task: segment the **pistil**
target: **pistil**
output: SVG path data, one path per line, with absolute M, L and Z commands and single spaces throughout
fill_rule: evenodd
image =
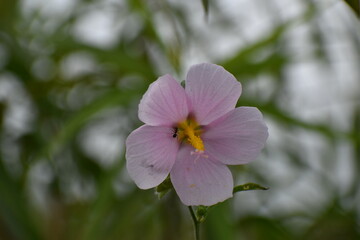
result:
M 197 152 L 204 152 L 205 148 L 202 140 L 200 137 L 201 129 L 194 119 L 188 119 L 178 124 L 178 138 L 180 141 L 185 140 L 195 148 Z

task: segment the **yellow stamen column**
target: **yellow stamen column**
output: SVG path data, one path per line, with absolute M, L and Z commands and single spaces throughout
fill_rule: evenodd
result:
M 178 128 L 178 137 L 181 141 L 185 139 L 188 143 L 192 145 L 197 151 L 202 152 L 205 150 L 203 142 L 200 136 L 201 131 L 198 124 L 197 124 L 195 120 L 191 119 L 179 123 Z

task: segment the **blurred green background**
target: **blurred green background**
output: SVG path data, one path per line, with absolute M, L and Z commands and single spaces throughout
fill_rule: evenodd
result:
M 266 147 L 256 161 L 248 165 L 232 167 L 236 185 L 255 181 L 271 190 L 239 193 L 227 201 L 212 208 L 201 230 L 201 239 L 264 239 L 268 240 L 293 239 L 360 239 L 360 25 L 356 13 L 359 9 L 358 1 L 250 0 L 177 1 L 173 0 L 0 0 L 0 239 L 98 240 L 125 239 L 193 239 L 193 228 L 190 215 L 173 191 L 159 201 L 152 190 L 140 191 L 129 178 L 125 168 L 124 140 L 131 131 L 142 124 L 137 117 L 137 104 L 151 82 L 161 75 L 170 73 L 180 81 L 184 79 L 190 65 L 201 62 L 213 62 L 221 65 L 236 76 L 243 86 L 243 93 L 237 105 L 258 107 L 264 114 L 270 134 Z M 353 6 L 353 12 L 346 2 Z

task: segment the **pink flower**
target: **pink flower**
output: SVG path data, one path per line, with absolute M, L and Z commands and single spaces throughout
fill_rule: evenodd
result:
M 241 85 L 234 77 L 222 67 L 214 64 L 202 63 L 191 67 L 187 75 L 185 89 L 170 75 L 162 76 L 149 86 L 139 105 L 139 119 L 146 124 L 131 132 L 126 141 L 126 149 L 127 169 L 130 176 L 141 190 L 152 188 L 163 182 L 169 174 L 174 188 L 182 202 L 186 205 L 201 205 L 210 206 L 232 197 L 233 185 L 232 174 L 226 165 L 236 165 L 249 163 L 255 159 L 263 147 L 268 136 L 268 132 L 261 113 L 256 107 L 244 107 L 234 108 L 241 93 Z

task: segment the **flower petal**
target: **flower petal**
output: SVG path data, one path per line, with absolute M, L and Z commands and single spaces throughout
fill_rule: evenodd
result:
M 187 98 L 184 90 L 181 86 L 172 76 L 168 75 L 164 75 L 159 78 L 151 84 L 141 100 L 139 106 L 139 119 L 143 122 L 149 125 L 156 126 L 171 126 L 176 123 L 182 121 L 187 117 L 188 113 Z
M 207 126 L 207 128 L 202 136 L 205 146 L 205 152 L 213 157 L 222 163 L 230 165 L 244 164 L 249 162 L 255 160 L 263 147 L 268 136 L 268 130 L 261 113 L 257 108 L 251 107 L 239 107 L 230 112 Z
M 126 151 L 127 169 L 130 176 L 135 182 L 139 188 L 146 189 L 154 187 L 160 184 L 167 176 L 171 170 L 176 158 L 179 147 L 179 143 L 176 138 L 172 137 L 174 129 L 168 127 L 164 127 L 144 125 L 133 131 L 128 137 L 126 141 Z
M 191 151 L 195 150 L 189 145 L 182 145 L 179 151 L 177 159 L 170 174 L 171 180 L 175 190 L 183 203 L 186 205 L 202 205 L 209 206 L 225 200 L 232 197 L 233 183 L 233 179 L 230 171 L 227 166 L 212 160 L 211 158 L 197 155 L 191 155 Z
M 241 85 L 232 74 L 227 71 L 222 67 L 214 64 L 206 63 L 205 63 L 192 66 L 187 74 L 185 90 L 191 102 L 193 109 L 191 110 L 194 114 L 198 122 L 202 125 L 208 124 L 231 110 L 235 108 L 237 101 L 241 94 Z

